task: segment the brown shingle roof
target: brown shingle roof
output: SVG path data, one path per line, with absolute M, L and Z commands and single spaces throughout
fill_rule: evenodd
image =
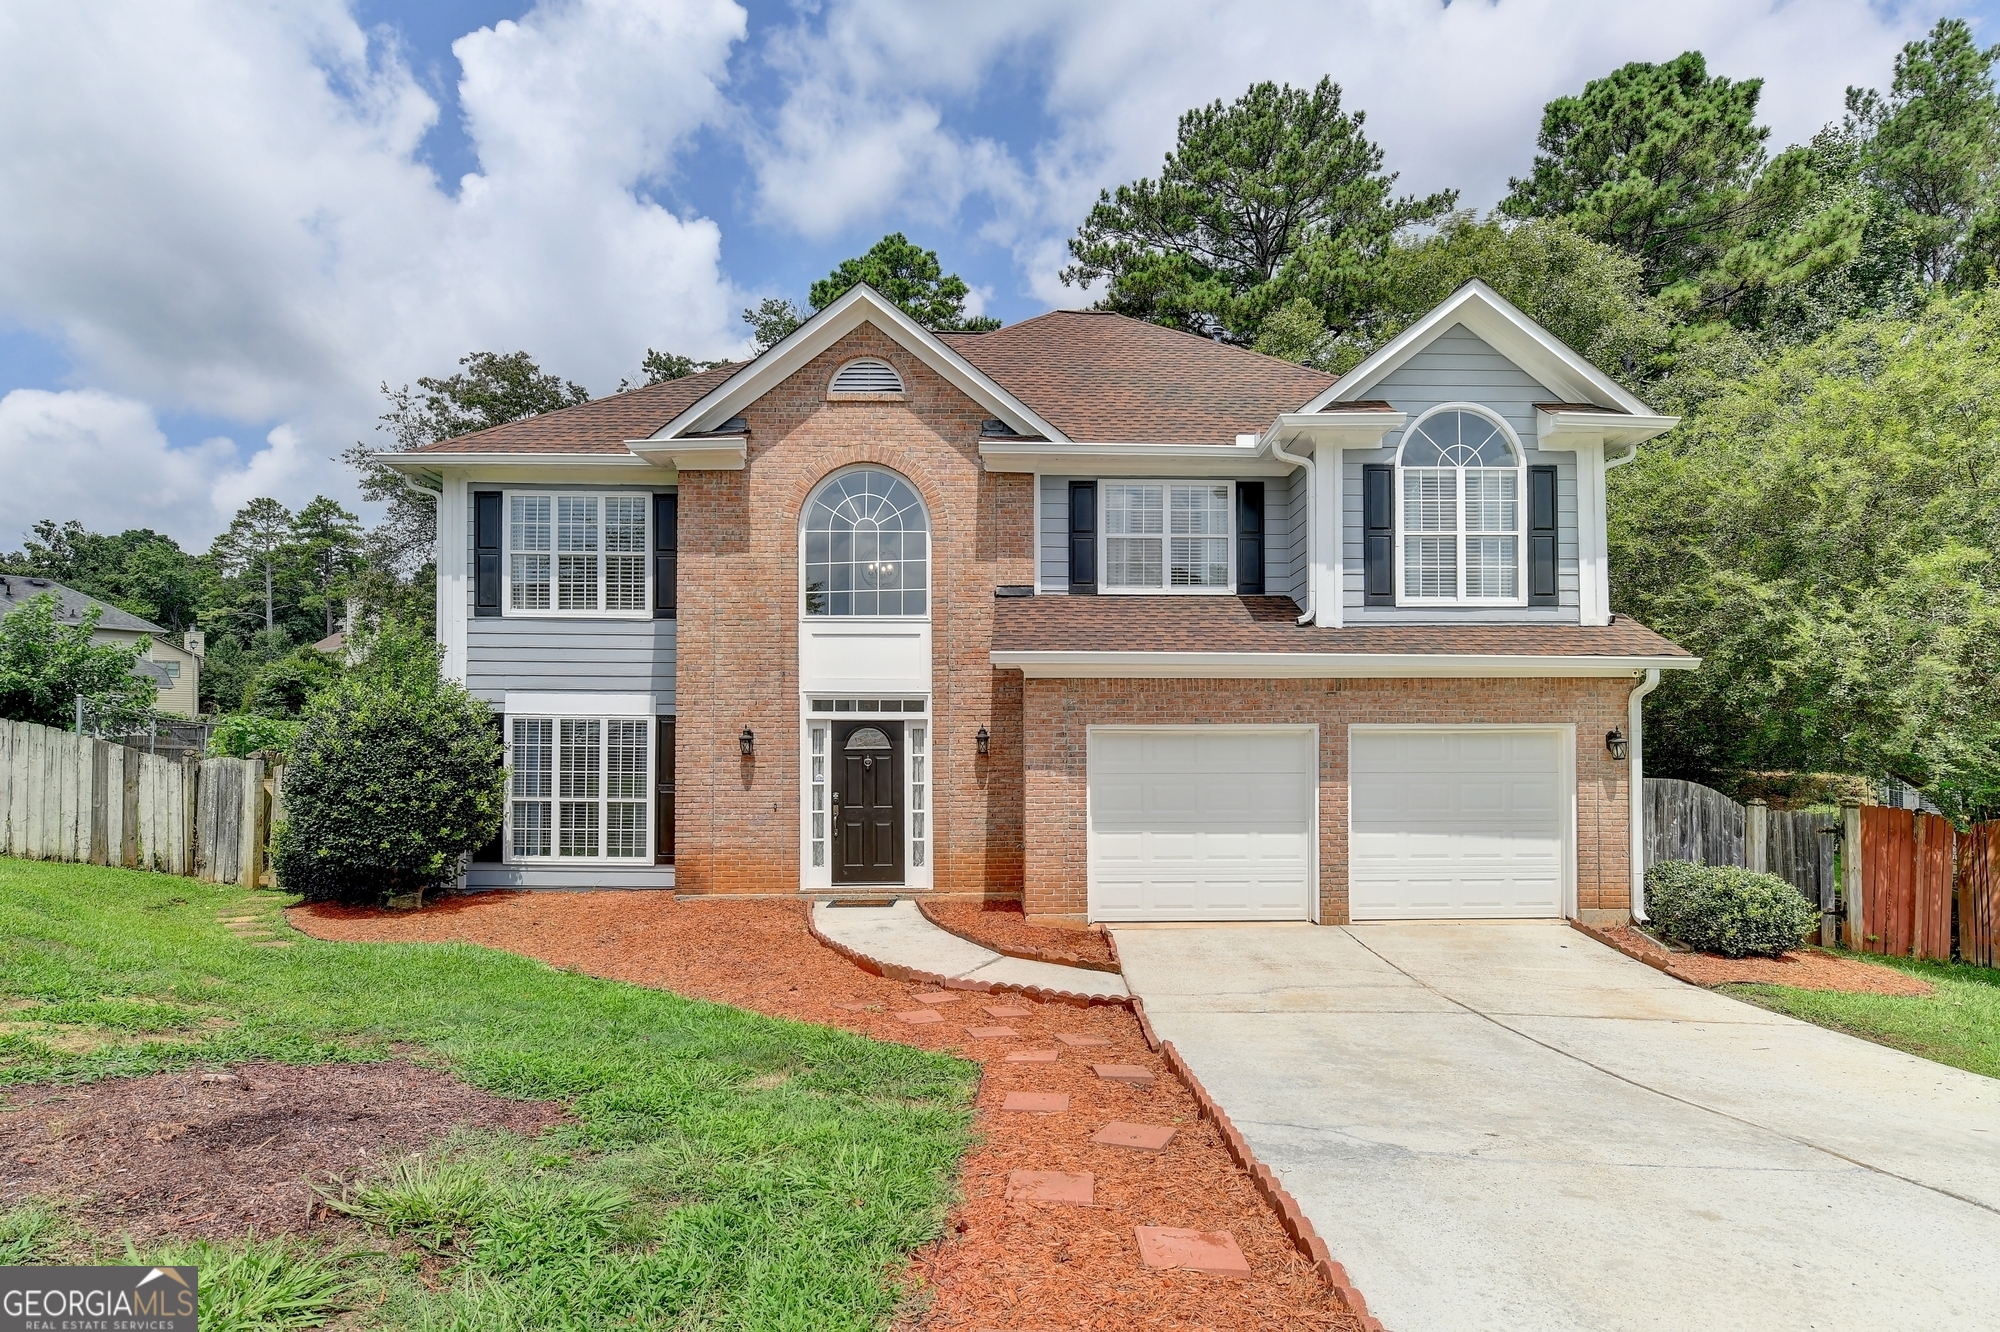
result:
M 1691 657 L 1685 650 L 1625 616 L 1615 616 L 1607 627 L 1560 624 L 1397 624 L 1324 628 L 1296 625 L 1300 609 L 1290 598 L 1277 596 L 1099 596 L 1040 596 L 996 600 L 992 645 L 995 651 L 1039 651 L 1419 654 L 1611 657 Z
M 939 335 L 945 343 L 1069 437 L 1076 441 L 1231 444 L 1239 433 L 1263 432 L 1279 413 L 1297 410 L 1336 380 L 1318 371 L 1124 316 L 1089 311 L 1055 311 L 989 333 Z
M 542 453 L 563 454 L 586 453 L 627 454 L 625 440 L 646 438 L 743 367 L 740 362 L 655 384 L 423 446 L 418 452 Z

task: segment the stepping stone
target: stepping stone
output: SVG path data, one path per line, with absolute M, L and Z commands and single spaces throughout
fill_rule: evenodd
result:
M 1064 1044 L 1074 1047 L 1095 1047 L 1108 1046 L 1112 1044 L 1110 1038 L 1092 1035 L 1066 1034 L 1056 1034 L 1055 1039 Z
M 926 992 L 910 996 L 918 1002 L 930 1005 L 941 1005 L 959 1001 L 963 996 L 947 992 Z
M 909 1024 L 922 1024 L 941 1023 L 943 1019 L 942 1015 L 933 1010 L 925 1009 L 899 1012 L 894 1015 L 899 1019 Z
M 1135 1228 L 1142 1263 L 1153 1268 L 1176 1268 L 1215 1275 L 1241 1278 L 1251 1276 L 1249 1265 L 1232 1233 L 1225 1231 L 1203 1231 L 1172 1227 L 1143 1226 Z
M 832 1006 L 838 1009 L 850 1012 L 861 1012 L 878 1010 L 880 1006 L 875 1004 L 863 1002 L 836 1002 Z
M 1019 1063 L 1053 1063 L 1057 1061 L 1058 1051 L 1050 1050 L 1019 1051 L 1005 1056 L 1004 1062 Z
M 1069 1095 L 1062 1093 L 1013 1092 L 1008 1094 L 1000 1108 L 1005 1112 L 1044 1114 L 1058 1114 L 1067 1112 L 1069 1104 Z
M 1025 1018 L 1033 1015 L 1033 1011 L 1025 1007 L 1001 1005 L 988 1005 L 983 1007 L 983 1011 L 992 1018 L 1005 1020 Z
M 1174 1126 L 1159 1126 L 1117 1121 L 1108 1124 L 1091 1137 L 1090 1142 L 1100 1145 L 1146 1151 L 1163 1151 L 1178 1131 Z
M 1094 1066 L 1095 1073 L 1102 1079 L 1142 1086 L 1149 1086 L 1156 1080 L 1153 1071 L 1143 1066 L 1120 1064 L 1099 1064 Z
M 1005 1197 L 1007 1201 L 1024 1201 L 1081 1205 L 1088 1206 L 1094 1204 L 1094 1176 L 1089 1172 L 1078 1173 L 1020 1170 L 1010 1171 Z
M 978 1039 L 1008 1039 L 1017 1038 L 1019 1034 L 1015 1029 L 1003 1026 L 969 1027 L 966 1033 L 971 1037 Z

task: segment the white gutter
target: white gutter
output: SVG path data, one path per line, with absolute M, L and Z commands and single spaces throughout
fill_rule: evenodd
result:
M 1646 923 L 1644 868 L 1645 808 L 1643 786 L 1643 715 L 1642 700 L 1659 685 L 1661 678 L 1660 668 L 1647 668 L 1642 682 L 1636 685 L 1628 697 L 1628 747 L 1630 811 L 1629 815 L 1630 835 L 1631 912 L 1635 922 Z
M 1687 657 L 1594 656 L 1585 654 L 1480 654 L 1321 652 L 1290 651 L 1272 652 L 996 650 L 989 652 L 990 663 L 998 669 L 1021 670 L 1027 678 L 1527 678 L 1629 677 L 1636 672 L 1695 668 L 1700 660 Z
M 1308 518 L 1308 570 L 1306 606 L 1304 613 L 1295 620 L 1300 627 L 1313 624 L 1317 609 L 1320 564 L 1318 556 L 1318 548 L 1321 541 L 1320 526 L 1313 511 L 1315 490 L 1314 460 L 1310 454 L 1302 456 L 1286 453 L 1275 425 L 1271 434 L 1270 452 L 1273 457 L 1305 468 Z
M 657 470 L 656 465 L 629 453 L 500 453 L 424 451 L 416 452 L 370 454 L 370 460 L 398 471 L 434 471 L 442 466 L 482 467 L 599 468 Z

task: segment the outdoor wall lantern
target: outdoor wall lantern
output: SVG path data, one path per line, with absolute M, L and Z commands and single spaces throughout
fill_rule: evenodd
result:
M 738 738 L 741 755 L 745 758 L 750 758 L 754 756 L 754 732 L 747 726 L 741 730 Z
M 1605 745 L 1614 761 L 1625 761 L 1628 753 L 1628 742 L 1626 736 L 1618 729 L 1614 728 L 1605 735 Z
M 982 725 L 976 735 L 976 745 L 978 755 L 987 757 L 990 753 L 990 745 L 991 741 L 988 729 Z

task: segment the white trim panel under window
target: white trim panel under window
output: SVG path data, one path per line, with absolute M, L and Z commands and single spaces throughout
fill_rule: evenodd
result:
M 1502 418 L 1475 404 L 1447 403 L 1427 413 L 1405 431 L 1396 463 L 1396 576 L 1398 605 L 1527 605 L 1525 560 L 1526 460 L 1518 438 Z
M 653 784 L 653 717 L 529 717 L 507 716 L 507 763 L 511 776 L 504 843 L 507 863 L 653 864 L 651 802 Z
M 649 493 L 510 492 L 506 492 L 502 606 L 505 616 L 624 618 L 652 618 L 650 525 L 653 496 Z
M 1100 590 L 1112 593 L 1228 593 L 1234 591 L 1234 483 L 1227 481 L 1186 482 L 1101 480 Z

